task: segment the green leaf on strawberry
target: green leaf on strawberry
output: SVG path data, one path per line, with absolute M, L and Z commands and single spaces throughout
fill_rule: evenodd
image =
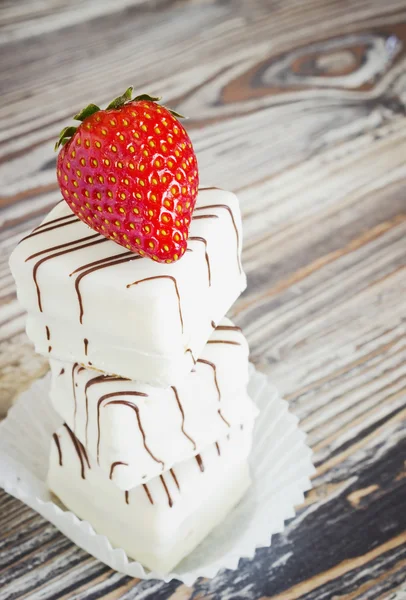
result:
M 132 251 L 150 257 L 156 261 L 170 263 L 180 259 L 185 252 L 192 215 L 196 200 L 199 179 L 197 161 L 191 142 L 176 113 L 158 103 L 159 98 L 142 94 L 132 99 L 133 88 L 129 87 L 125 92 L 110 103 L 105 110 L 91 104 L 76 115 L 75 119 L 82 122 L 78 127 L 71 126 L 63 129 L 56 144 L 56 149 L 60 147 L 57 164 L 57 178 L 64 198 L 76 215 L 96 231 Z

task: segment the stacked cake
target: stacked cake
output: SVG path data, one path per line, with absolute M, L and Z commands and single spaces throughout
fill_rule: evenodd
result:
M 248 345 L 240 329 L 224 316 L 246 286 L 241 264 L 242 229 L 238 201 L 234 194 L 214 188 L 199 190 L 191 220 L 186 252 L 178 262 L 156 261 L 127 249 L 89 228 L 63 200 L 55 206 L 41 225 L 20 242 L 9 261 L 17 284 L 19 300 L 28 312 L 27 331 L 38 352 L 50 358 L 52 382 L 51 402 L 65 423 L 53 435 L 50 454 L 49 487 L 69 509 L 92 524 L 95 530 L 152 570 L 166 573 L 191 551 L 234 507 L 250 484 L 247 462 L 256 410 L 247 393 L 248 373 Z

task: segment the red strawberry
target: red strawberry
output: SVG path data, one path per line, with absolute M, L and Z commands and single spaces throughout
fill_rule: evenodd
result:
M 157 261 L 170 263 L 179 259 L 185 253 L 192 212 L 195 205 L 199 180 L 196 157 L 189 137 L 173 112 L 157 103 L 158 99 L 143 95 L 132 100 L 132 87 L 124 95 L 116 99 L 104 111 L 92 104 L 73 118 L 83 122 L 77 127 L 67 127 L 62 132 L 55 148 L 62 146 L 57 160 L 57 178 L 63 197 L 77 216 L 94 230 L 132 251 L 147 255 Z

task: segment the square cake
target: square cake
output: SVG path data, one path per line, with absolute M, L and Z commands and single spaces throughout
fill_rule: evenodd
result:
M 74 215 L 64 200 L 54 208 L 40 226 L 20 242 L 10 258 L 10 266 L 17 284 L 19 300 L 28 313 L 27 333 L 39 353 L 59 360 L 77 362 L 105 372 L 163 387 L 176 384 L 190 371 L 215 326 L 222 318 L 246 286 L 246 280 L 240 261 L 242 237 L 240 210 L 236 196 L 230 192 L 212 188 L 200 190 L 192 220 L 186 253 L 178 262 L 171 264 L 158 263 L 129 251 L 94 231 Z
M 248 345 L 240 329 L 225 318 L 213 332 L 194 368 L 178 385 L 165 388 L 152 387 L 148 384 L 107 375 L 82 367 L 78 364 L 51 360 L 52 378 L 51 397 L 54 407 L 110 479 L 122 490 L 127 490 L 147 481 L 177 463 L 198 454 L 202 449 L 228 433 L 233 428 L 252 420 L 256 413 L 256 408 L 247 394 L 248 374 Z
M 216 443 L 212 444 L 195 457 L 178 464 L 174 468 L 144 484 L 124 492 L 108 479 L 67 426 L 62 426 L 54 435 L 51 447 L 48 485 L 52 492 L 62 500 L 66 507 L 91 524 L 97 533 L 106 535 L 113 545 L 124 549 L 129 556 L 139 561 L 146 567 L 159 573 L 167 573 L 198 545 L 214 527 L 220 523 L 237 503 L 250 485 L 247 457 L 250 451 L 252 422 L 242 429 L 238 428 Z

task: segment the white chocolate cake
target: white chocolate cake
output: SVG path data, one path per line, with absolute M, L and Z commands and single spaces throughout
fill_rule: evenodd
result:
M 78 364 L 51 360 L 52 378 L 51 397 L 54 407 L 106 474 L 121 490 L 127 490 L 149 480 L 175 464 L 197 454 L 205 447 L 228 433 L 230 429 L 251 421 L 258 411 L 246 393 L 248 381 L 248 345 L 240 329 L 227 319 L 223 320 L 211 336 L 193 370 L 178 385 L 167 388 L 157 388 L 147 384 L 106 375 L 82 367 Z
M 169 471 L 127 492 L 122 491 L 108 479 L 67 426 L 62 426 L 54 435 L 51 447 L 48 483 L 51 490 L 56 494 L 66 507 L 91 524 L 97 533 L 106 535 L 113 546 L 123 548 L 129 556 L 139 561 L 146 567 L 159 573 L 167 573 L 199 544 L 238 502 L 250 484 L 247 461 L 251 443 L 252 422 L 246 424 L 243 429 L 238 428 L 217 443 L 212 444 L 195 457 L 179 464 Z
M 200 190 L 191 225 L 187 251 L 180 261 L 170 265 L 156 262 L 133 253 L 95 232 L 75 216 L 64 200 L 57 205 L 38 228 L 21 241 L 11 256 L 10 265 L 17 284 L 19 300 L 28 313 L 27 333 L 39 353 L 59 360 L 81 363 L 108 373 L 165 387 L 176 384 L 190 371 L 213 330 L 246 286 L 246 279 L 241 266 L 242 227 L 238 200 L 234 194 L 214 188 Z

